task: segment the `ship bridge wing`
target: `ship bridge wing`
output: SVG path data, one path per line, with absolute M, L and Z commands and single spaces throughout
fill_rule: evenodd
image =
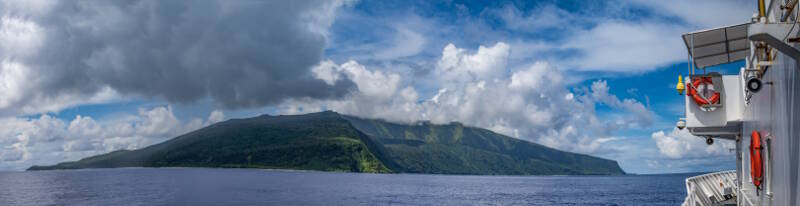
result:
M 748 33 L 747 31 L 749 23 L 693 32 L 682 35 L 684 41 L 691 59 L 694 63 L 696 68 L 703 68 L 737 61 L 745 59 L 749 53 L 749 44 L 747 39 Z

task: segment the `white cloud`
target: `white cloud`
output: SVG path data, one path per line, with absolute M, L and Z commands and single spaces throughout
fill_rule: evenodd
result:
M 333 61 L 328 60 L 321 62 L 317 65 L 312 68 L 312 73 L 314 77 L 322 80 L 327 84 L 334 85 L 341 77 L 338 66 Z
M 703 29 L 719 27 L 748 22 L 755 9 L 755 3 L 747 1 L 658 1 L 639 0 L 631 2 L 612 1 L 592 4 L 592 7 L 581 7 L 569 12 L 556 6 L 549 4 L 535 8 L 529 11 L 521 11 L 512 5 L 501 8 L 488 9 L 486 13 L 497 17 L 504 25 L 503 29 L 511 30 L 517 33 L 531 33 L 545 36 L 559 35 L 553 39 L 521 38 L 517 41 L 509 40 L 513 49 L 512 58 L 523 61 L 527 59 L 545 60 L 571 70 L 588 71 L 638 72 L 647 71 L 686 60 L 686 52 L 680 36 L 684 33 Z
M 394 25 L 395 34 L 389 48 L 379 50 L 374 55 L 377 60 L 391 60 L 416 55 L 422 51 L 427 42 L 426 38 L 418 32 L 413 30 L 415 26 L 407 25 Z
M 566 63 L 580 70 L 599 70 L 623 72 L 628 71 L 647 71 L 686 59 L 685 48 L 679 35 L 691 30 L 684 26 L 667 23 L 655 24 L 647 22 L 638 23 L 622 22 L 604 22 L 588 30 L 583 31 L 581 35 L 574 35 L 568 38 L 561 49 L 576 49 L 579 54 Z
M 42 45 L 46 34 L 44 28 L 33 22 L 22 18 L 5 15 L 0 18 L 0 39 L 3 43 L 0 47 L 0 51 L 6 54 L 14 54 L 12 57 L 24 58 L 35 53 Z
M 47 34 L 45 33 L 46 29 L 25 18 L 5 15 L 0 18 L 0 42 L 4 42 L 0 46 L 0 116 L 5 116 L 9 114 L 35 114 L 41 112 L 55 112 L 65 108 L 82 104 L 91 104 L 108 102 L 120 99 L 115 91 L 106 86 L 98 88 L 96 92 L 88 94 L 70 93 L 65 93 L 53 95 L 46 95 L 42 92 L 28 92 L 38 90 L 36 86 L 43 82 L 43 75 L 37 73 L 33 65 L 25 62 L 35 56 L 45 42 Z M 14 4 L 9 2 L 2 2 L 6 4 Z
M 7 10 L 2 10 L 11 14 L 18 14 L 13 12 L 8 12 L 9 11 L 17 11 L 20 13 L 39 15 L 45 14 L 50 11 L 57 2 L 56 1 L 42 0 L 28 0 L 24 1 L 8 0 L 0 0 L 0 4 Z
M 634 158 L 630 161 L 645 161 L 647 165 L 643 170 L 653 173 L 662 173 L 666 171 L 675 172 L 688 172 L 707 171 L 730 170 L 735 168 L 735 142 L 731 140 L 727 140 L 715 139 L 713 145 L 707 145 L 704 138 L 691 135 L 687 130 L 680 130 L 674 128 L 670 131 L 657 131 L 652 133 L 650 140 L 656 145 L 653 154 L 643 154 L 642 156 Z
M 578 93 L 571 92 L 563 80 L 564 73 L 546 62 L 537 62 L 512 72 L 507 65 L 510 48 L 502 41 L 490 47 L 481 46 L 475 51 L 459 48 L 452 44 L 446 45 L 437 64 L 436 73 L 428 77 L 439 83 L 438 92 L 430 97 L 421 97 L 414 86 L 397 74 L 385 71 L 372 70 L 352 60 L 338 66 L 332 62 L 322 63 L 327 67 L 319 69 L 317 77 L 331 83 L 345 75 L 355 83 L 358 89 L 341 100 L 287 102 L 283 106 L 284 112 L 295 113 L 301 108 L 325 108 L 347 114 L 407 123 L 424 120 L 429 120 L 435 123 L 446 123 L 457 121 L 470 125 L 487 128 L 499 133 L 533 141 L 564 150 L 588 153 L 602 153 L 615 152 L 614 148 L 604 146 L 619 139 L 608 137 L 614 130 L 645 127 L 652 123 L 653 115 L 644 105 L 633 99 L 622 100 L 609 92 L 609 87 L 605 81 L 598 81 L 590 88 L 578 89 Z M 617 117 L 597 118 L 594 106 L 604 103 L 621 114 Z M 627 121 L 637 122 L 639 124 L 619 124 Z
M 554 86 L 563 86 L 563 77 L 561 73 L 552 69 L 552 66 L 545 62 L 537 62 L 527 70 L 517 71 L 511 74 L 511 81 L 509 85 L 509 88 L 526 90 L 531 89 L 550 89 Z M 546 78 L 540 78 L 542 77 L 548 77 Z
M 665 133 L 664 131 L 659 131 L 652 133 L 651 137 L 658 147 L 660 154 L 673 159 L 705 157 L 713 156 L 730 155 L 728 149 L 736 147 L 731 141 L 717 141 L 712 145 L 707 145 L 704 138 L 697 137 L 692 135 L 686 130 L 679 130 L 676 128 L 669 133 Z
M 650 11 L 664 15 L 677 17 L 695 27 L 694 29 L 702 29 L 710 27 L 720 27 L 749 22 L 750 17 L 757 11 L 757 2 L 753 1 L 739 0 L 717 0 L 695 1 L 691 0 L 671 1 L 634 0 L 634 4 L 640 5 L 648 7 Z
M 34 119 L 18 118 L 14 117 L 0 118 L 0 170 L 20 170 L 35 164 L 52 164 L 63 161 L 74 160 L 88 156 L 123 149 L 136 149 L 145 147 L 198 128 L 224 119 L 224 113 L 216 110 L 210 113 L 208 120 L 194 119 L 183 121 L 176 118 L 170 106 L 160 106 L 147 109 L 141 108 L 137 114 L 98 121 L 88 116 L 77 116 L 69 121 L 58 119 L 46 114 Z
M 464 49 L 457 48 L 451 43 L 443 48 L 442 56 L 437 65 L 437 71 L 440 77 L 446 81 L 453 82 L 481 80 L 490 80 L 504 74 L 508 71 L 506 67 L 510 49 L 505 42 L 499 42 L 490 47 L 485 47 L 481 45 L 475 54 L 470 54 Z
M 350 61 L 341 65 L 340 71 L 356 84 L 359 92 L 370 97 L 384 99 L 389 98 L 394 95 L 398 88 L 401 78 L 398 74 L 390 73 L 386 73 L 379 70 L 369 71 L 363 66 L 354 61 Z
M 215 123 L 220 122 L 226 119 L 226 118 L 223 112 L 219 110 L 215 110 L 210 113 L 208 118 L 207 119 L 207 124 L 211 124 Z
M 602 103 L 611 107 L 620 109 L 631 114 L 636 119 L 626 119 L 625 123 L 632 124 L 643 124 L 647 125 L 652 124 L 654 115 L 652 111 L 651 111 L 640 102 L 634 99 L 627 99 L 621 100 L 615 95 L 609 93 L 609 87 L 606 81 L 600 80 L 592 83 L 591 87 L 592 91 L 591 96 L 596 102 Z
M 579 139 L 578 147 L 577 151 L 598 151 L 609 152 L 607 151 L 615 152 L 619 152 L 612 149 L 608 149 L 612 145 L 619 145 L 617 144 L 608 144 L 611 142 L 618 141 L 622 138 L 612 137 L 589 137 L 585 136 Z
M 169 134 L 173 133 L 178 130 L 183 130 L 181 123 L 174 115 L 172 111 L 171 107 L 155 107 L 157 108 L 148 109 L 140 108 L 138 112 L 140 117 L 142 117 L 142 121 L 136 123 L 134 126 L 136 130 L 146 136 L 153 136 L 163 134 Z
M 357 90 L 348 95 L 346 100 L 316 101 L 310 100 L 299 100 L 289 101 L 283 104 L 283 113 L 290 114 L 305 113 L 319 111 L 323 109 L 323 107 L 340 111 L 353 111 L 353 114 L 369 117 L 375 117 L 392 119 L 396 121 L 409 122 L 419 120 L 419 107 L 416 103 L 420 96 L 412 86 L 401 87 L 402 79 L 399 74 L 377 70 L 369 70 L 364 66 L 355 61 L 350 61 L 337 65 L 331 61 L 325 61 L 319 65 L 314 69 L 315 77 L 325 80 L 326 82 L 333 83 L 339 78 L 346 77 L 356 84 Z

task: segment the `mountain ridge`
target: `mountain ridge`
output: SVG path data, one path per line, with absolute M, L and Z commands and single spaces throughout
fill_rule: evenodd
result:
M 158 144 L 135 150 L 122 150 L 49 166 L 32 166 L 27 170 L 133 167 L 233 167 L 386 173 L 473 174 L 481 175 L 544 175 L 625 174 L 616 161 L 587 155 L 562 151 L 519 139 L 509 137 L 481 128 L 466 126 L 461 123 L 435 124 L 428 122 L 419 122 L 411 124 L 394 123 L 384 120 L 363 118 L 327 111 L 300 115 L 262 115 L 250 118 L 233 119 L 211 125 L 176 137 Z

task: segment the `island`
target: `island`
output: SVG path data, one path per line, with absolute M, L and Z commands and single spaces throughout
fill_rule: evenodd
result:
M 426 121 L 409 124 L 397 123 L 376 119 L 368 119 L 327 111 L 300 115 L 261 116 L 242 119 L 233 119 L 211 125 L 151 146 L 135 150 L 122 150 L 85 158 L 77 161 L 65 162 L 50 166 L 32 166 L 28 170 L 136 167 L 206 167 L 288 169 L 380 173 L 418 173 L 486 175 L 620 175 L 625 174 L 616 161 L 587 155 L 563 151 L 496 133 L 486 129 L 467 126 L 457 122 L 446 124 L 434 124 Z

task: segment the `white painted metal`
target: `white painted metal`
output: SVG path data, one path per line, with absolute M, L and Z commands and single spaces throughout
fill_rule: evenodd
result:
M 772 47 L 789 56 L 796 60 L 800 60 L 800 50 L 799 50 L 784 42 L 794 27 L 793 28 L 794 23 L 790 24 L 786 23 L 754 23 L 749 26 L 748 31 L 748 37 L 750 40 L 764 42 L 768 44 Z
M 696 176 L 686 179 L 687 195 L 682 206 L 696 206 L 721 204 L 727 202 L 734 202 L 737 196 L 736 171 L 730 170 L 732 171 L 724 171 Z
M 735 61 L 744 60 L 749 52 L 749 45 L 747 39 L 747 30 L 748 24 L 741 24 L 731 26 L 693 32 L 682 35 L 683 40 L 696 67 L 700 68 L 733 62 Z
M 695 103 L 690 95 L 685 96 L 686 118 L 686 127 L 693 135 L 700 136 L 710 136 L 734 139 L 737 134 L 741 133 L 741 125 L 743 117 L 743 87 L 740 75 L 712 75 L 712 80 L 714 89 L 721 94 L 720 102 L 721 106 L 712 109 L 714 111 L 708 111 Z M 691 77 L 687 77 L 685 82 L 691 82 Z
M 713 111 L 703 111 L 690 98 L 686 98 L 686 118 L 687 128 L 693 134 L 702 136 L 715 135 L 735 141 L 736 149 L 737 170 L 703 175 L 686 179 L 687 193 L 684 205 L 717 205 L 731 203 L 720 201 L 720 194 L 725 194 L 725 189 L 730 185 L 737 205 L 800 205 L 800 63 L 800 50 L 798 44 L 787 40 L 798 37 L 799 26 L 794 22 L 786 23 L 777 23 L 781 16 L 792 16 L 790 12 L 780 9 L 787 1 L 768 1 L 767 17 L 755 18 L 749 25 L 746 45 L 750 48 L 746 59 L 746 68 L 742 69 L 739 75 L 723 76 L 719 77 L 722 94 L 722 106 Z M 706 65 L 723 64 L 731 61 L 731 36 L 722 36 L 719 29 L 712 29 L 693 33 L 695 36 L 683 36 L 692 63 L 702 69 Z M 752 131 L 758 131 L 762 138 L 764 169 L 764 180 L 759 189 L 754 186 L 750 172 L 750 158 L 749 148 Z M 757 76 L 764 84 L 759 92 L 755 93 L 744 90 L 745 77 Z M 721 52 L 723 41 L 729 43 L 725 47 L 728 57 L 724 59 L 713 55 Z M 769 58 L 756 58 L 760 52 L 770 51 Z M 770 46 L 768 50 L 755 49 L 755 45 L 766 45 Z M 794 16 L 800 15 L 800 9 L 794 9 Z M 708 47 L 702 49 L 692 47 L 697 45 Z M 706 37 L 696 36 L 703 32 Z

